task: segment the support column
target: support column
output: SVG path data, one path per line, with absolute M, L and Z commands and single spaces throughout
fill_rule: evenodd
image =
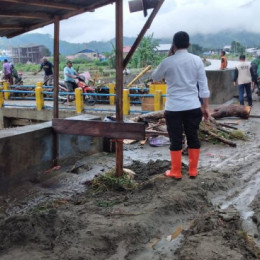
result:
M 55 16 L 54 21 L 54 97 L 53 114 L 53 118 L 59 118 L 59 106 L 58 102 L 59 86 L 59 41 L 60 25 L 60 21 L 58 16 Z M 59 143 L 58 134 L 54 132 L 53 135 L 53 166 L 57 166 L 58 165 L 59 151 Z
M 119 123 L 123 121 L 123 0 L 117 0 L 115 5 L 116 9 L 116 119 Z M 116 176 L 121 176 L 123 172 L 123 140 L 116 139 Z

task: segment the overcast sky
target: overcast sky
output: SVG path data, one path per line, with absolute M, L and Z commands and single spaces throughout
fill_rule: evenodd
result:
M 245 30 L 256 33 L 260 33 L 260 21 L 259 16 L 260 4 L 260 0 L 165 0 L 165 1 L 147 33 L 149 35 L 153 33 L 155 38 L 171 38 L 176 31 L 184 30 L 191 34 L 201 33 L 204 34 L 219 32 L 228 29 L 239 30 L 237 31 Z M 115 37 L 115 4 L 95 10 L 95 12 L 82 14 L 66 20 L 62 21 L 60 27 L 60 38 L 69 42 L 80 43 L 94 41 L 106 41 Z M 137 37 L 152 10 L 149 10 L 147 17 L 144 17 L 143 12 L 129 13 L 128 0 L 123 0 L 124 6 L 124 36 Z M 53 35 L 53 24 L 37 30 L 31 32 L 47 33 Z

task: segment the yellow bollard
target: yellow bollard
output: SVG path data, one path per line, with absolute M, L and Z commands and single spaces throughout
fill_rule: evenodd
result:
M 130 104 L 129 89 L 124 89 L 123 92 L 123 115 L 129 115 L 130 113 Z
M 154 111 L 157 111 L 162 110 L 162 91 L 160 90 L 156 90 L 154 96 Z
M 2 108 L 4 103 L 4 98 L 3 91 L 2 93 L 3 88 L 4 87 L 0 86 L 0 108 Z
M 166 95 L 167 91 L 167 85 L 165 84 L 150 84 L 149 89 L 149 94 L 155 94 L 156 90 L 160 90 L 162 91 L 162 95 Z M 162 100 L 162 106 L 164 106 L 166 99 L 166 97 L 163 97 Z
M 109 84 L 109 94 L 115 94 L 115 84 Z M 115 105 L 115 96 L 109 96 L 109 101 L 110 105 Z
M 76 107 L 76 111 L 78 114 L 82 113 L 84 107 L 83 96 L 82 94 L 83 92 L 82 88 L 76 88 L 75 91 L 75 99 Z
M 4 82 L 3 85 L 3 89 L 5 90 L 9 90 L 9 82 Z M 4 92 L 4 99 L 7 100 L 8 100 L 10 96 L 10 92 Z
M 149 92 L 147 93 L 151 94 L 155 94 L 155 84 L 150 84 L 149 87 Z
M 37 110 L 42 110 L 44 106 L 43 88 L 42 87 L 43 83 L 41 82 L 37 82 L 36 85 L 35 92 L 36 102 L 36 106 Z

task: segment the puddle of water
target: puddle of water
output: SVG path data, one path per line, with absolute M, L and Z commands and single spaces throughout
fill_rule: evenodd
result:
M 245 187 L 241 188 L 242 190 L 235 196 L 228 200 L 226 200 L 227 196 L 222 196 L 221 198 L 219 197 L 214 200 L 213 204 L 219 204 L 221 209 L 225 209 L 231 206 L 234 206 L 238 211 L 239 212 L 242 219 L 242 226 L 245 231 L 254 238 L 254 235 L 257 231 L 257 227 L 255 223 L 253 222 L 251 218 L 254 214 L 254 212 L 250 207 L 250 205 L 258 194 L 259 193 L 260 181 L 260 172 L 257 172 L 250 181 L 247 182 Z M 255 241 L 258 246 L 260 246 L 260 241 Z M 237 191 L 233 191 L 234 194 Z

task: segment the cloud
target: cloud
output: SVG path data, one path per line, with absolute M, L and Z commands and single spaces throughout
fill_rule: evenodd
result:
M 217 33 L 229 29 L 237 31 L 245 30 L 251 32 L 260 33 L 260 22 L 258 18 L 258 14 L 260 9 L 260 0 L 165 0 L 147 33 L 150 34 L 154 33 L 154 37 L 159 38 L 171 38 L 175 31 L 184 30 L 191 34 L 201 33 L 202 34 Z M 82 14 L 61 22 L 60 29 L 60 39 L 72 42 L 87 42 L 95 40 L 98 41 L 106 41 L 115 37 L 115 5 L 113 4 L 98 9 L 94 12 Z M 144 25 L 148 17 L 144 17 L 142 12 L 130 13 L 128 7 L 128 0 L 124 0 L 124 36 L 137 37 Z M 32 32 L 48 33 L 53 35 L 53 26 L 50 25 Z M 150 9 L 148 15 L 152 12 Z

